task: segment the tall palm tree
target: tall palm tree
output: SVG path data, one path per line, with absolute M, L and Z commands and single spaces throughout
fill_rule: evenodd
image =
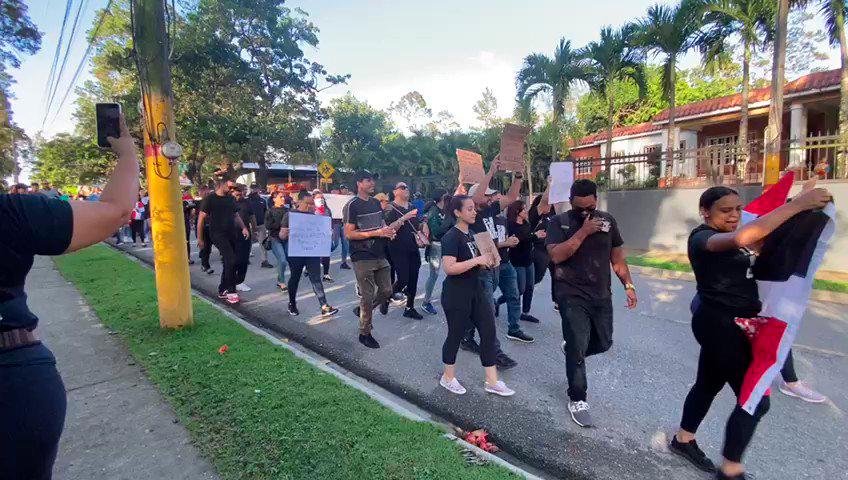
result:
M 612 133 L 614 125 L 615 102 L 614 89 L 616 82 L 630 80 L 636 83 L 640 98 L 644 97 L 647 87 L 644 65 L 644 52 L 634 44 L 635 25 L 629 25 L 615 31 L 610 27 L 602 28 L 599 41 L 590 42 L 581 52 L 581 56 L 585 59 L 587 80 L 591 90 L 604 96 L 608 104 L 606 149 L 606 168 L 609 173 L 611 163 L 612 151 Z
M 524 60 L 523 66 L 518 73 L 516 80 L 518 99 L 532 99 L 541 93 L 549 93 L 552 97 L 553 104 L 552 119 L 554 124 L 558 129 L 560 119 L 564 111 L 564 102 L 569 97 L 572 86 L 575 82 L 584 79 L 584 71 L 577 51 L 571 48 L 571 42 L 561 38 L 552 58 L 540 53 L 534 53 L 527 56 Z M 560 140 L 559 135 L 555 135 L 552 145 L 552 161 L 557 161 L 557 147 Z
M 764 185 L 770 185 L 776 183 L 779 177 L 782 122 L 783 112 L 783 94 L 785 79 L 785 67 L 788 13 L 790 5 L 790 0 L 778 0 L 778 8 L 775 23 L 775 36 L 773 52 L 771 95 L 768 124 L 765 134 L 765 144 Z
M 821 4 L 820 11 L 824 18 L 829 35 L 831 45 L 838 44 L 840 48 L 841 68 L 839 122 L 839 143 L 843 145 L 840 149 L 836 174 L 845 175 L 848 171 L 848 154 L 844 151 L 848 143 L 848 38 L 846 38 L 845 20 L 848 8 L 847 0 L 819 0 Z
M 737 159 L 738 176 L 742 179 L 747 170 L 748 152 L 749 97 L 750 83 L 750 64 L 752 51 L 763 47 L 771 42 L 774 35 L 774 20 L 776 13 L 776 3 L 772 0 L 705 0 L 706 13 L 704 22 L 708 28 L 701 37 L 699 43 L 704 63 L 708 65 L 722 64 L 734 46 L 731 42 L 732 35 L 736 34 L 741 42 L 743 50 L 742 68 L 741 115 L 739 127 L 738 144 L 742 147 Z
M 637 44 L 641 45 L 649 54 L 664 56 L 662 83 L 663 98 L 669 102 L 668 138 L 667 152 L 669 161 L 673 160 L 673 153 L 678 144 L 675 123 L 675 89 L 677 62 L 680 57 L 697 46 L 703 17 L 703 3 L 699 0 L 683 0 L 675 7 L 657 4 L 649 8 L 645 17 L 637 23 Z M 667 169 L 667 176 L 671 176 L 671 169 Z

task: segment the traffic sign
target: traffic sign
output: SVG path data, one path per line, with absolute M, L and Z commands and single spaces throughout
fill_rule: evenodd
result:
M 325 160 L 318 167 L 318 172 L 326 179 L 330 178 L 335 171 L 334 167 L 330 163 Z

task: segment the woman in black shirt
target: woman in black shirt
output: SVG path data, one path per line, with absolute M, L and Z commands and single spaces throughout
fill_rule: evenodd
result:
M 283 218 L 288 210 L 286 203 L 286 197 L 282 191 L 274 191 L 271 195 L 272 206 L 266 210 L 264 222 L 268 233 L 267 234 L 270 242 L 272 254 L 277 258 L 277 286 L 282 291 L 287 291 L 287 286 L 285 276 L 285 271 L 288 264 L 283 243 L 279 236 Z
M 58 255 L 78 250 L 106 239 L 128 220 L 138 194 L 138 164 L 134 142 L 121 118 L 121 138 L 109 138 L 112 149 L 118 156 L 117 164 L 98 201 L 67 201 L 29 194 L 0 195 L 0 297 L 0 416 L 0 477 L 11 479 L 50 479 L 63 427 L 66 408 L 66 392 L 51 351 L 38 340 L 36 329 L 38 318 L 28 309 L 24 285 L 35 255 Z
M 457 380 L 455 374 L 455 362 L 460 343 L 467 329 L 474 326 L 480 334 L 480 357 L 486 376 L 485 391 L 502 396 L 510 396 L 516 393 L 498 379 L 496 367 L 496 356 L 497 352 L 493 305 L 490 299 L 485 293 L 485 287 L 479 277 L 480 267 L 493 268 L 499 264 L 499 259 L 481 255 L 468 226 L 475 224 L 476 210 L 473 200 L 469 196 L 460 195 L 452 198 L 448 209 L 456 218 L 456 223 L 442 238 L 442 263 L 446 276 L 443 285 L 441 299 L 448 325 L 448 335 L 442 347 L 442 358 L 444 365 L 444 371 L 439 384 L 455 394 L 463 394 L 467 391 Z
M 832 198 L 825 189 L 807 189 L 793 201 L 739 228 L 743 202 L 734 190 L 721 186 L 708 189 L 701 196 L 699 205 L 704 224 L 694 229 L 689 237 L 688 254 L 696 279 L 699 300 L 692 317 L 692 331 L 701 347 L 696 380 L 685 400 L 680 428 L 670 444 L 671 451 L 684 457 L 702 470 L 715 471 L 715 466 L 700 449 L 695 440 L 695 432 L 706 415 L 713 400 L 725 384 L 729 384 L 738 398 L 743 380 L 752 358 L 750 342 L 735 322 L 736 317 L 746 318 L 758 315 L 761 308 L 756 282 L 751 270 L 756 257 L 752 250 L 768 235 L 798 212 L 824 207 Z M 737 405 L 727 422 L 723 450 L 724 460 L 716 476 L 721 479 L 746 479 L 741 459 L 759 421 L 769 408 L 769 396 L 764 396 L 752 416 Z
M 516 200 L 507 207 L 507 235 L 517 237 L 519 242 L 516 246 L 511 248 L 509 254 L 509 260 L 515 269 L 517 274 L 518 292 L 522 300 L 522 312 L 520 316 L 521 320 L 533 323 L 540 323 L 537 318 L 529 314 L 532 303 L 535 281 L 535 270 L 533 254 L 534 250 L 534 243 L 538 235 L 544 236 L 545 232 L 533 232 L 528 217 L 528 213 L 523 200 Z M 497 302 L 504 303 L 504 297 L 500 297 Z

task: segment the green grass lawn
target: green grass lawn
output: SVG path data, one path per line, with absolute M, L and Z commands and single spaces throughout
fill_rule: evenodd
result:
M 352 387 L 296 358 L 293 354 L 248 331 L 205 302 L 194 298 L 195 326 L 178 332 L 159 329 L 153 272 L 106 247 L 98 246 L 55 260 L 62 274 L 78 287 L 104 324 L 122 337 L 133 355 L 172 405 L 203 455 L 210 459 L 223 479 L 492 479 L 517 478 L 502 467 L 469 465 L 456 444 L 442 437 L 443 432 L 431 424 L 410 421 L 394 413 Z M 220 346 L 229 345 L 228 353 L 218 354 Z
M 666 260 L 650 257 L 640 256 L 627 256 L 628 264 L 632 265 L 684 272 L 692 272 L 691 264 Z M 813 288 L 815 289 L 843 293 L 848 293 L 848 283 L 826 280 L 815 279 Z

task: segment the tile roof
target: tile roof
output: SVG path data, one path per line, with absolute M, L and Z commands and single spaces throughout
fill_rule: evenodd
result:
M 662 126 L 655 125 L 651 122 L 645 122 L 639 124 L 614 128 L 612 132 L 613 138 L 617 138 L 644 133 L 661 130 Z M 606 130 L 581 138 L 577 143 L 579 146 L 605 141 L 607 137 L 607 132 Z

